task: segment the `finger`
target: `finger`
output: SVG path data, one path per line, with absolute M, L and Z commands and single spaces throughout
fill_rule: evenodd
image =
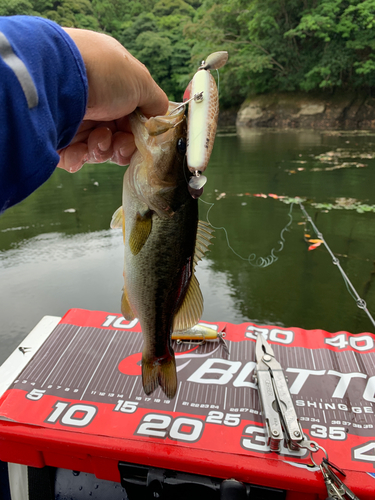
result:
M 88 148 L 86 144 L 82 143 L 77 143 L 63 149 L 58 152 L 60 156 L 60 160 L 57 167 L 61 168 L 71 173 L 74 173 L 78 171 L 88 159 Z
M 87 141 L 88 147 L 88 161 L 92 163 L 101 163 L 106 161 L 111 158 L 113 153 L 112 144 L 112 134 L 111 130 L 107 127 L 99 127 L 92 131 L 89 136 Z
M 98 122 L 94 120 L 83 120 L 76 134 L 70 143 L 73 144 L 79 142 L 87 142 L 88 138 L 92 131 L 98 128 L 104 127 L 108 129 L 113 133 L 117 131 L 117 126 L 115 121 L 110 121 Z
M 115 120 L 116 128 L 118 129 L 115 131 L 127 132 L 131 133 L 131 127 L 129 119 L 129 116 L 123 116 L 122 118 Z
M 119 165 L 128 165 L 130 162 L 130 160 L 136 149 L 134 138 L 133 134 L 125 132 L 118 132 L 113 135 L 112 148 L 113 146 L 113 153 L 111 161 Z
M 148 75 L 145 80 L 138 105 L 141 111 L 146 117 L 157 116 L 161 116 L 165 115 L 168 109 L 168 98 L 164 91 L 160 88 L 152 78 L 149 72 L 147 71 Z

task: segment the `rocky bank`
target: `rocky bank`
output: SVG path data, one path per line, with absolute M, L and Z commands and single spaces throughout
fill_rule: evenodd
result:
M 338 130 L 375 129 L 375 99 L 367 92 L 346 93 L 342 92 L 336 92 L 331 94 L 279 93 L 266 94 L 250 96 L 242 105 L 237 114 L 236 123 L 237 127 L 297 128 L 306 129 L 329 129 Z

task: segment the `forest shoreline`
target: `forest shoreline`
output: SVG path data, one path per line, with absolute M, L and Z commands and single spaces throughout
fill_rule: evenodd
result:
M 278 92 L 249 96 L 238 110 L 225 110 L 220 114 L 219 125 L 234 125 L 238 127 L 257 128 L 278 128 L 301 129 L 332 130 L 368 130 L 375 129 L 375 97 L 371 96 L 370 92 L 362 91 L 345 92 L 340 89 L 333 93 Z

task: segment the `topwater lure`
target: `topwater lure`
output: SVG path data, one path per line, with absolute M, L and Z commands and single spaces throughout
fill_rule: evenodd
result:
M 189 182 L 190 193 L 196 199 L 202 192 L 207 179 L 202 173 L 207 167 L 213 147 L 217 126 L 219 111 L 219 100 L 218 91 L 215 80 L 209 70 L 218 69 L 224 66 L 228 59 L 228 51 L 219 51 L 209 55 L 201 64 L 185 91 L 183 98 L 184 102 L 176 107 L 164 117 L 151 117 L 146 125 L 150 136 L 156 136 L 175 126 L 170 123 L 168 115 L 173 115 L 178 112 L 189 103 L 189 109 L 187 125 L 187 149 L 186 153 L 188 170 L 193 174 Z
M 218 91 L 215 80 L 209 71 L 212 69 L 218 69 L 224 66 L 228 59 L 228 54 L 225 50 L 210 54 L 207 58 L 201 65 L 186 89 L 184 96 L 185 105 L 189 100 L 189 107 L 187 131 L 187 164 L 190 171 L 193 175 L 189 182 L 189 186 L 194 190 L 198 190 L 202 189 L 207 180 L 205 176 L 200 174 L 205 171 L 209 161 L 213 146 L 216 132 L 219 110 L 219 100 Z

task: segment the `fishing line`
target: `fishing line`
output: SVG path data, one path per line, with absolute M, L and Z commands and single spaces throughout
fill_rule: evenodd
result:
M 250 254 L 247 258 L 242 256 L 236 252 L 230 244 L 229 239 L 228 233 L 225 227 L 215 227 L 209 219 L 209 214 L 214 204 L 203 200 L 202 197 L 198 199 L 203 203 L 209 205 L 209 207 L 206 216 L 207 221 L 213 229 L 218 230 L 223 230 L 225 235 L 228 247 L 237 257 L 244 261 L 247 261 L 251 266 L 259 268 L 265 268 L 271 265 L 276 262 L 278 258 L 275 254 L 275 252 L 280 252 L 283 250 L 285 241 L 284 232 L 287 231 L 293 220 L 292 213 L 294 203 L 291 203 L 290 209 L 288 214 L 289 220 L 285 227 L 282 230 L 280 234 L 280 239 L 278 242 L 280 248 L 272 248 L 270 254 L 266 257 L 257 257 L 255 253 Z
M 356 301 L 357 307 L 365 311 L 365 312 L 375 328 L 375 321 L 370 312 L 368 311 L 366 302 L 359 295 L 351 282 L 341 266 L 339 259 L 335 256 L 330 248 L 326 242 L 322 233 L 318 229 L 300 201 L 299 200 L 299 205 L 304 215 L 308 221 L 311 225 L 318 238 L 321 239 L 332 259 L 333 264 L 337 266 L 343 278 L 347 289 L 354 300 Z

